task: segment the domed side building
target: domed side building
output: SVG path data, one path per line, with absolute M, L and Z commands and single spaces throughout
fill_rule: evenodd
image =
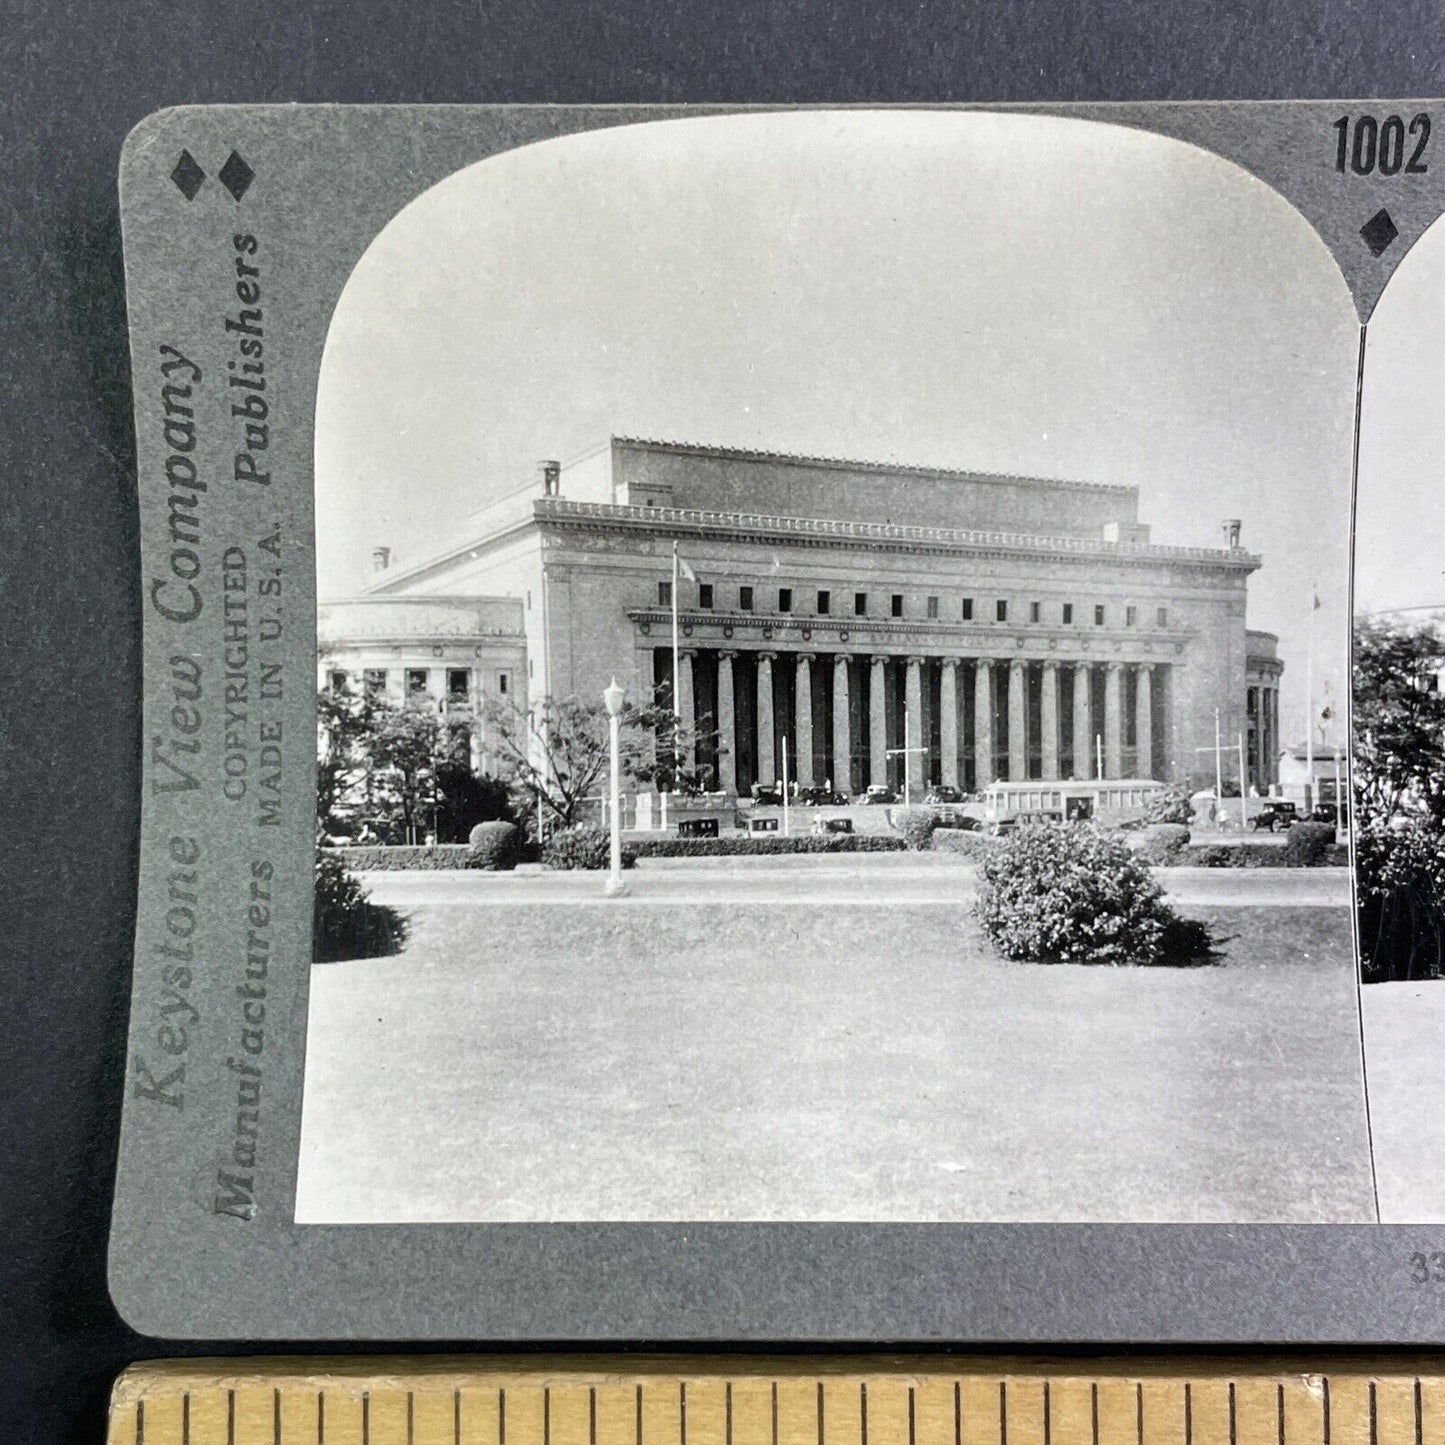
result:
M 541 462 L 537 482 L 467 519 L 437 556 L 406 566 L 379 554 L 377 579 L 362 597 L 322 605 L 322 668 L 362 675 L 397 698 L 418 688 L 442 707 L 463 694 L 597 698 L 614 674 L 634 697 L 673 697 L 673 557 L 678 556 L 679 710 L 706 734 L 697 762 L 729 793 L 778 778 L 785 759 L 791 779 L 853 792 L 870 784 L 943 783 L 974 790 L 1000 779 L 1109 778 L 1212 779 L 1216 708 L 1227 744 L 1246 731 L 1254 743 L 1251 781 L 1267 792 L 1281 666 L 1270 634 L 1246 630 L 1247 581 L 1262 560 L 1242 547 L 1240 521 L 1224 521 L 1218 548 L 1159 545 L 1138 515 L 1138 488 L 755 452 L 616 436 L 573 463 Z

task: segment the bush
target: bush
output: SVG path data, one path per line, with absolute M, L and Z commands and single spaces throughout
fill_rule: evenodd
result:
M 315 862 L 312 949 L 313 961 L 322 962 L 385 956 L 399 952 L 407 936 L 407 920 L 394 909 L 371 903 L 365 889 L 335 851 L 318 849 Z
M 939 825 L 938 816 L 930 807 L 898 807 L 889 810 L 888 819 L 891 827 L 902 836 L 905 844 L 910 850 L 922 850 L 927 848 L 934 833 Z
M 1178 917 L 1163 900 L 1162 888 L 1124 840 L 1108 836 L 1093 826 L 1049 824 L 1022 828 L 1005 838 L 983 865 L 983 886 L 975 910 L 989 940 L 1004 957 L 1021 960 L 1110 964 L 1151 964 L 1192 961 L 1208 951 L 1207 931 Z
M 1295 824 L 1288 830 L 1284 851 L 1288 867 L 1308 867 L 1319 866 L 1325 863 L 1335 840 L 1335 830 L 1332 824 L 1304 821 Z
M 783 836 L 779 833 L 710 838 L 648 837 L 628 841 L 624 850 L 640 858 L 756 856 L 798 854 L 874 853 L 903 851 L 906 845 L 901 838 L 890 835 L 840 834 Z
M 981 860 L 993 854 L 1002 845 L 1002 840 L 994 835 L 978 831 L 965 831 L 950 829 L 939 829 L 933 834 L 930 845 L 933 851 L 950 853 L 974 860 Z
M 1190 829 L 1181 823 L 1161 822 L 1149 825 L 1137 837 L 1135 848 L 1136 856 L 1151 866 L 1170 866 L 1177 864 L 1190 839 Z
M 1174 787 L 1166 790 L 1151 801 L 1145 810 L 1145 821 L 1150 824 L 1169 824 L 1188 825 L 1193 817 L 1193 810 L 1188 791 L 1184 788 Z
M 607 870 L 610 866 L 610 836 L 608 830 L 593 825 L 576 825 L 559 831 L 548 838 L 542 850 L 542 862 L 547 868 L 557 870 Z M 634 848 L 629 845 L 622 848 L 622 868 L 630 868 L 635 865 L 636 853 Z
M 509 871 L 516 867 L 519 856 L 520 831 L 514 824 L 504 821 L 488 821 L 477 824 L 470 830 L 468 867 L 488 871 Z

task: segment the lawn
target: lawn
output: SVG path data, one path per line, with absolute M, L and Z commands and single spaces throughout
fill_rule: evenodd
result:
M 1370 1110 L 1382 1221 L 1392 1223 L 1445 1223 L 1445 1037 L 1445 979 L 1428 981 L 1369 984 L 1361 991 Z
M 962 905 L 691 905 L 656 908 L 524 902 L 501 909 L 433 903 L 414 910 L 412 939 L 401 957 L 314 966 L 297 1217 L 306 1222 L 664 1219 L 1342 1221 L 1374 1218 L 1347 910 L 1312 907 L 1191 908 L 1225 940 L 1217 967 L 1142 970 L 1003 964 L 990 954 Z

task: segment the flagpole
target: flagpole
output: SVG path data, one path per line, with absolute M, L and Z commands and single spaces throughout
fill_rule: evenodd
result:
M 1315 614 L 1318 606 L 1317 589 L 1312 585 L 1311 605 L 1307 638 L 1306 682 L 1306 773 L 1304 803 L 1305 811 L 1309 812 L 1313 806 L 1314 788 L 1313 711 L 1313 685 Z
M 674 786 L 681 768 L 681 738 L 679 616 L 678 604 L 679 582 L 679 565 L 678 546 L 674 541 L 672 555 L 671 610 L 672 616 L 672 708 L 674 715 Z

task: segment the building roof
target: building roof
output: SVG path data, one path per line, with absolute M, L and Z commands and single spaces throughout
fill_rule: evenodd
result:
M 923 466 L 900 462 L 719 446 L 700 442 L 615 434 L 610 444 L 744 461 L 767 462 L 944 479 L 1020 483 L 1053 489 L 1066 489 L 1126 496 L 1138 490 L 1132 484 L 1102 483 L 960 468 Z M 593 455 L 602 447 L 584 455 Z

